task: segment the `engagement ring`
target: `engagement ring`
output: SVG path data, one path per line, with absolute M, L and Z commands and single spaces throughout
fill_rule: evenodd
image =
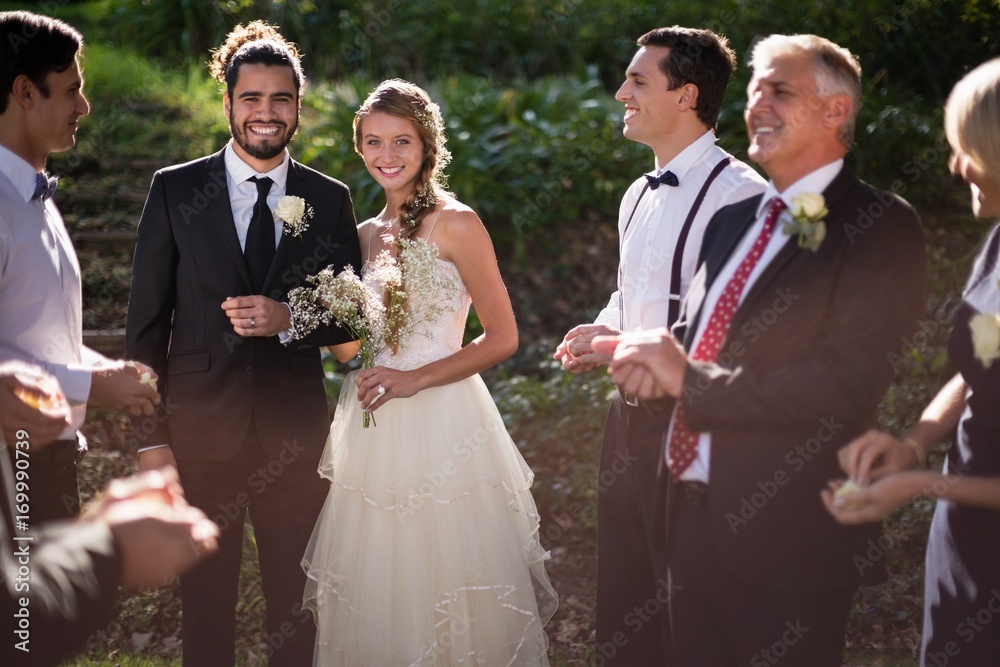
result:
M 386 393 L 386 390 L 380 383 L 377 388 L 377 391 L 380 397 Z
M 250 328 L 253 329 L 255 328 L 256 324 L 255 317 L 251 317 L 250 320 Z

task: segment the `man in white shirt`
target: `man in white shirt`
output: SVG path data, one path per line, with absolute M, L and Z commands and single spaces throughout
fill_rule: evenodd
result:
M 625 104 L 624 136 L 653 148 L 656 170 L 637 179 L 626 192 L 619 211 L 620 261 L 617 288 L 593 324 L 578 325 L 567 333 L 554 355 L 569 372 L 581 373 L 606 365 L 611 357 L 594 352 L 590 341 L 596 336 L 672 325 L 694 272 L 705 226 L 717 209 L 760 193 L 766 184 L 754 171 L 717 146 L 714 131 L 725 91 L 736 61 L 726 39 L 708 31 L 674 27 L 654 30 L 637 39 L 638 48 L 616 97 Z M 598 502 L 599 542 L 597 630 L 598 652 L 610 665 L 664 664 L 665 628 L 661 627 L 669 588 L 665 574 L 656 568 L 665 525 L 655 525 L 664 512 L 655 510 L 659 454 L 668 413 L 658 405 L 620 394 L 613 398 L 604 434 Z
M 267 609 L 268 665 L 310 665 L 316 628 L 311 616 L 300 607 L 306 579 L 300 563 L 329 486 L 316 472 L 330 425 L 319 346 L 349 343 L 350 335 L 334 326 L 322 326 L 300 340 L 291 341 L 287 292 L 304 283 L 304 277 L 329 267 L 337 274 L 347 266 L 360 273 L 360 249 L 349 191 L 344 184 L 292 160 L 286 147 L 296 132 L 305 81 L 298 53 L 275 29 L 259 21 L 234 28 L 213 58 L 212 73 L 226 88 L 223 101 L 233 139 L 216 154 L 155 173 L 138 228 L 126 333 L 126 351 L 158 370 L 168 410 L 163 421 L 133 420 L 133 435 L 142 470 L 163 465 L 176 466 L 188 501 L 206 512 L 220 527 L 219 551 L 181 579 L 184 665 L 234 665 L 237 597 L 245 517 L 252 519 Z M 305 231 L 294 235 L 273 212 L 282 196 L 300 197 L 314 212 Z
M 59 211 L 51 197 L 56 183 L 43 172 L 48 155 L 73 147 L 79 118 L 89 112 L 78 61 L 83 36 L 63 22 L 26 12 L 4 12 L 0 14 L 0 242 L 0 361 L 16 359 L 36 364 L 56 377 L 71 407 L 70 418 L 56 442 L 44 450 L 32 453 L 30 460 L 30 522 L 34 524 L 75 515 L 79 508 L 76 460 L 87 448 L 76 432 L 84 421 L 87 404 L 112 409 L 128 409 L 135 414 L 151 414 L 160 397 L 155 391 L 137 380 L 146 367 L 107 359 L 82 344 L 82 294 L 79 264 Z
M 923 234 L 915 211 L 902 199 L 861 182 L 845 164 L 861 96 L 860 65 L 849 51 L 815 35 L 773 35 L 755 44 L 745 117 L 751 144 L 749 154 L 772 179 L 764 195 L 721 210 L 708 225 L 697 272 L 672 335 L 667 330 L 595 339 L 594 348 L 614 355 L 610 368 L 620 389 L 648 398 L 668 396 L 676 402 L 663 454 L 668 462 L 669 532 L 666 559 L 671 583 L 680 590 L 669 602 L 677 666 L 783 664 L 840 667 L 848 614 L 856 587 L 884 576 L 884 562 L 870 557 L 870 546 L 880 539 L 878 526 L 843 527 L 828 518 L 819 496 L 829 480 L 841 477 L 836 451 L 876 424 L 878 403 L 893 378 L 891 356 L 914 330 L 926 303 L 926 258 Z

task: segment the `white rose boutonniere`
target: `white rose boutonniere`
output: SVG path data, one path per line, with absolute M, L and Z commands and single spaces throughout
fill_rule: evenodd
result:
M 796 235 L 799 247 L 816 252 L 826 235 L 826 226 L 824 220 L 829 212 L 825 205 L 825 200 L 822 195 L 813 193 L 803 193 L 792 198 L 792 204 L 790 212 L 791 220 L 786 220 L 783 224 L 783 231 L 787 236 Z
M 284 233 L 297 235 L 301 242 L 303 232 L 308 229 L 308 221 L 313 216 L 314 210 L 300 196 L 287 195 L 280 198 L 277 206 L 273 212 L 275 216 L 283 221 L 283 229 Z
M 1000 316 L 985 314 L 977 314 L 971 318 L 969 325 L 971 331 L 974 355 L 982 364 L 984 368 L 989 368 L 996 359 L 1000 358 Z

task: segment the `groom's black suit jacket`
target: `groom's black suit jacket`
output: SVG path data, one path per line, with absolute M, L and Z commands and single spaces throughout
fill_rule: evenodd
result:
M 760 275 L 737 310 L 717 363 L 689 362 L 681 398 L 691 429 L 711 432 L 708 508 L 711 534 L 722 558 L 741 579 L 754 586 L 774 590 L 808 590 L 849 588 L 882 575 L 885 553 L 878 545 L 879 526 L 845 527 L 835 522 L 823 507 L 819 494 L 830 479 L 844 477 L 837 463 L 837 450 L 876 423 L 878 403 L 895 375 L 889 354 L 902 355 L 924 309 L 926 297 L 926 258 L 923 233 L 917 215 L 904 200 L 863 183 L 845 167 L 823 193 L 830 214 L 826 217 L 827 236 L 816 252 L 800 248 L 791 238 Z M 704 238 L 698 269 L 674 333 L 689 351 L 701 317 L 704 296 L 754 221 L 761 196 L 720 209 L 710 222 Z
M 253 294 L 233 219 L 222 150 L 211 156 L 159 171 L 154 176 L 138 229 L 126 334 L 126 356 L 151 365 L 160 377 L 159 387 L 165 399 L 153 417 L 132 418 L 134 446 L 170 444 L 179 460 L 218 461 L 232 458 L 242 445 L 253 416 L 263 451 L 273 457 L 286 448 L 296 455 L 304 447 L 315 453 L 323 446 L 329 426 L 319 346 L 346 342 L 351 338 L 335 326 L 321 327 L 302 340 L 283 346 L 276 337 L 238 337 L 221 306 L 225 298 Z M 337 272 L 349 265 L 360 271 L 360 255 L 355 218 L 348 189 L 345 185 L 291 159 L 285 194 L 299 196 L 315 210 L 303 238 L 283 233 L 262 293 L 277 301 L 286 301 L 289 290 L 305 284 L 304 278 L 331 264 Z

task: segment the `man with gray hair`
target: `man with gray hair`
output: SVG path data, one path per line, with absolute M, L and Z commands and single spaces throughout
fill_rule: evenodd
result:
M 840 475 L 836 451 L 876 423 L 878 403 L 894 376 L 888 357 L 914 328 L 925 304 L 926 258 L 920 221 L 906 201 L 861 182 L 843 162 L 850 145 L 861 92 L 860 66 L 850 52 L 821 37 L 772 35 L 754 46 L 745 118 L 750 142 L 749 155 L 771 178 L 766 193 L 720 210 L 707 226 L 697 272 L 673 334 L 665 330 L 594 339 L 595 350 L 615 353 L 609 368 L 621 390 L 647 398 L 669 396 L 676 402 L 663 453 L 668 464 L 669 532 L 666 560 L 673 594 L 669 609 L 676 665 L 709 666 L 786 664 L 839 667 L 849 608 L 857 586 L 882 576 L 877 527 L 840 527 L 825 514 L 819 492 Z

